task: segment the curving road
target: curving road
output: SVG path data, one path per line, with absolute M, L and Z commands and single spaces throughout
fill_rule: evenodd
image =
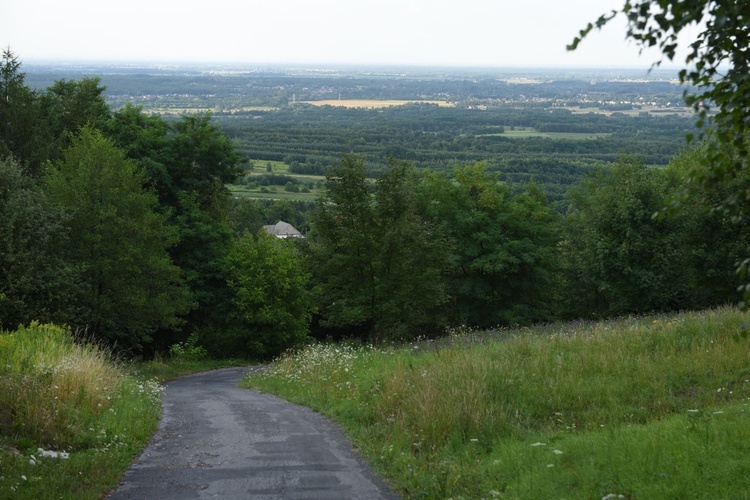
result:
M 382 499 L 398 498 L 383 481 L 372 474 L 369 468 L 356 454 L 338 427 L 327 419 L 309 409 L 254 391 L 239 388 L 235 385 L 248 372 L 249 368 L 231 368 L 183 377 L 168 383 L 164 392 L 164 409 L 159 428 L 151 443 L 125 474 L 119 487 L 109 495 L 111 499 L 180 499 L 203 498 L 242 499 Z

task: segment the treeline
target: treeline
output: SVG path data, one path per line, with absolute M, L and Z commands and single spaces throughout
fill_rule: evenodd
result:
M 296 174 L 324 174 L 327 167 L 337 161 L 341 150 L 348 150 L 366 157 L 368 172 L 375 173 L 384 169 L 388 157 L 412 162 L 417 167 L 450 174 L 455 166 L 484 162 L 489 170 L 497 172 L 509 183 L 526 182 L 532 176 L 555 200 L 561 200 L 568 188 L 580 180 L 584 174 L 599 162 L 613 162 L 624 153 L 639 154 L 648 165 L 665 165 L 684 146 L 684 138 L 693 125 L 689 119 L 673 116 L 664 117 L 590 114 L 575 114 L 566 109 L 531 107 L 526 109 L 506 108 L 473 109 L 443 108 L 427 103 L 380 109 L 354 109 L 300 106 L 265 112 L 253 112 L 255 120 L 241 114 L 217 117 L 227 134 L 234 138 L 243 154 L 254 159 L 286 162 Z M 510 137 L 508 133 L 518 128 L 530 129 L 537 132 L 604 134 L 590 139 L 574 138 Z
M 402 339 L 443 332 L 445 328 L 466 325 L 487 328 L 582 317 L 592 318 L 660 311 L 703 308 L 737 300 L 737 277 L 733 269 L 750 244 L 746 223 L 707 210 L 699 203 L 683 202 L 675 213 L 663 215 L 666 200 L 678 198 L 699 160 L 698 150 L 681 154 L 665 169 L 647 167 L 636 159 L 625 157 L 611 166 L 599 168 L 570 193 L 570 205 L 564 216 L 554 212 L 541 189 L 532 183 L 521 194 L 514 194 L 481 165 L 457 169 L 452 179 L 440 173 L 421 173 L 403 162 L 392 162 L 374 186 L 367 182 L 363 160 L 350 156 L 329 171 L 326 196 L 320 200 L 309 237 L 302 245 L 302 260 L 308 266 L 317 314 L 313 332 L 316 336 L 355 335 L 365 340 Z M 698 197 L 717 198 L 738 188 L 729 185 Z
M 228 262 L 234 240 L 228 217 L 230 200 L 226 187 L 240 172 L 240 156 L 228 138 L 205 116 L 192 116 L 170 123 L 129 106 L 112 113 L 103 97 L 98 78 L 57 82 L 42 93 L 26 86 L 18 59 L 9 51 L 4 51 L 0 77 L 0 220 L 0 326 L 11 329 L 34 320 L 68 325 L 81 335 L 133 354 L 157 350 L 196 334 L 201 336 L 224 330 L 233 320 L 232 309 L 231 269 Z
M 348 154 L 329 165 L 324 193 L 316 203 L 233 200 L 225 186 L 241 173 L 241 155 L 209 116 L 188 116 L 170 122 L 129 105 L 113 112 L 106 105 L 98 78 L 57 82 L 43 92 L 29 89 L 14 54 L 5 51 L 0 69 L 0 288 L 0 327 L 8 329 L 36 320 L 70 325 L 81 337 L 108 344 L 123 353 L 147 355 L 188 339 L 216 356 L 269 357 L 312 337 L 350 337 L 378 341 L 436 335 L 451 327 L 470 325 L 481 327 L 703 307 L 736 299 L 733 263 L 745 255 L 750 237 L 744 223 L 684 200 L 674 215 L 655 217 L 667 199 L 683 192 L 699 154 L 686 151 L 663 168 L 647 167 L 640 158 L 621 157 L 611 166 L 599 166 L 570 192 L 565 213 L 554 208 L 541 186 L 532 182 L 521 190 L 511 188 L 485 165 L 466 163 L 450 172 L 427 171 L 403 160 L 385 159 L 373 183 L 364 155 Z M 307 234 L 307 239 L 279 240 L 261 230 L 262 224 L 289 221 Z M 709 200 L 746 189 L 741 184 L 720 186 L 695 198 Z
M 593 100 L 638 102 L 643 99 L 661 105 L 682 103 L 683 88 L 665 81 L 673 74 L 665 72 L 663 81 L 640 81 L 644 75 L 638 71 L 611 73 L 597 72 L 572 74 L 568 72 L 550 70 L 536 74 L 529 70 L 519 73 L 488 70 L 432 69 L 331 69 L 324 71 L 289 68 L 244 69 L 238 68 L 154 68 L 114 67 L 110 65 L 102 68 L 76 68 L 72 67 L 36 68 L 28 75 L 32 88 L 46 88 L 62 76 L 69 79 L 79 79 L 92 74 L 102 74 L 108 90 L 106 96 L 109 103 L 116 108 L 128 103 L 165 107 L 171 104 L 184 107 L 186 103 L 203 103 L 223 109 L 236 109 L 246 106 L 285 106 L 295 101 L 331 99 L 427 100 L 447 100 L 455 102 L 514 100 L 580 100 L 590 106 Z M 519 76 L 537 81 L 533 84 L 513 83 Z

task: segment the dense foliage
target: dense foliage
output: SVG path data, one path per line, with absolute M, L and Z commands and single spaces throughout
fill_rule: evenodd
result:
M 0 147 L 0 324 L 10 328 L 36 320 L 61 322 L 130 354 L 159 352 L 181 343 L 215 356 L 269 357 L 304 342 L 307 337 L 350 337 L 378 341 L 437 335 L 452 327 L 526 324 L 562 318 L 704 307 L 732 300 L 737 283 L 731 271 L 750 246 L 744 220 L 684 202 L 671 217 L 653 218 L 667 200 L 687 189 L 704 152 L 700 147 L 673 158 L 669 148 L 648 150 L 648 136 L 679 137 L 687 121 L 677 118 L 581 115 L 558 109 L 446 110 L 423 104 L 392 110 L 337 110 L 295 106 L 243 124 L 291 145 L 297 140 L 320 145 L 326 178 L 280 176 L 268 159 L 265 173 L 243 176 L 245 183 L 307 187 L 321 194 L 316 202 L 232 199 L 226 186 L 241 174 L 242 157 L 234 142 L 210 115 L 189 115 L 171 121 L 132 105 L 109 111 L 98 78 L 57 82 L 45 92 L 28 89 L 16 58 L 6 51 L 2 76 L 2 118 L 19 125 L 2 130 Z M 520 140 L 503 137 L 505 127 L 609 134 L 595 139 L 565 141 L 535 137 Z M 529 183 L 532 170 L 518 170 L 524 185 L 511 185 L 497 162 L 525 162 L 551 177 Z M 746 177 L 739 176 L 704 191 L 699 196 L 713 204 L 745 187 Z M 282 220 L 297 226 L 308 238 L 285 240 L 269 237 L 261 227 Z M 610 148 L 613 144 L 628 145 L 635 135 L 646 156 L 626 157 Z M 570 175 L 571 191 L 556 169 L 567 160 L 587 167 Z M 342 158 L 344 125 L 362 136 Z M 295 127 L 281 126 L 283 113 L 296 114 Z M 483 151 L 495 159 L 477 163 L 470 151 Z M 722 150 L 729 159 L 740 153 L 729 146 Z M 554 197 L 548 193 L 551 178 L 558 181 Z M 564 204 L 550 203 L 568 191 Z M 236 133 L 227 117 L 220 122 Z
M 368 174 L 376 174 L 386 168 L 388 156 L 412 162 L 416 167 L 450 174 L 455 166 L 485 162 L 488 170 L 498 172 L 501 179 L 512 185 L 523 185 L 533 179 L 558 200 L 562 199 L 566 190 L 578 181 L 598 162 L 613 162 L 623 153 L 639 154 L 648 164 L 665 165 L 684 144 L 684 137 L 692 128 L 691 120 L 677 116 L 630 116 L 622 114 L 610 116 L 593 113 L 575 114 L 572 109 L 546 106 L 499 106 L 482 109 L 457 107 L 445 108 L 432 104 L 416 104 L 380 109 L 296 106 L 270 111 L 257 111 L 243 115 L 217 116 L 217 120 L 236 141 L 243 154 L 257 160 L 285 161 L 298 174 L 325 174 L 330 165 L 337 163 L 341 150 L 349 150 L 366 158 Z M 514 136 L 516 130 L 530 130 L 529 136 Z
M 625 0 L 623 7 L 601 16 L 582 30 L 569 47 L 572 51 L 596 27 L 601 28 L 622 13 L 628 21 L 627 37 L 642 47 L 656 47 L 662 55 L 653 65 L 658 66 L 665 57 L 673 62 L 681 47 L 687 49 L 683 68 L 679 73 L 680 82 L 692 85 L 684 93 L 685 100 L 697 113 L 699 126 L 707 139 L 707 146 L 703 149 L 702 168 L 696 168 L 690 173 L 692 181 L 684 193 L 696 200 L 703 200 L 702 196 L 707 190 L 715 194 L 731 183 L 736 188 L 725 193 L 725 197 L 711 199 L 712 208 L 729 213 L 738 218 L 746 217 L 750 211 L 750 192 L 747 188 L 747 172 L 750 167 L 750 147 L 747 140 L 750 129 L 750 84 L 747 79 L 750 68 L 750 53 L 747 48 L 750 43 L 750 3 L 746 0 Z M 750 269 L 750 257 L 740 263 L 739 272 L 746 279 Z M 745 305 L 750 303 L 750 284 L 746 280 L 742 287 Z
M 121 348 L 140 348 L 151 340 L 149 335 L 156 329 L 177 325 L 179 316 L 189 310 L 190 300 L 178 267 L 173 264 L 167 250 L 174 243 L 175 235 L 168 225 L 166 216 L 158 211 L 158 199 L 154 194 L 143 189 L 145 179 L 133 162 L 97 131 L 84 127 L 74 139 L 61 160 L 49 166 L 45 179 L 45 187 L 51 200 L 66 210 L 70 217 L 66 224 L 72 237 L 58 242 L 64 259 L 82 271 L 75 289 L 71 291 L 74 313 L 69 324 Z

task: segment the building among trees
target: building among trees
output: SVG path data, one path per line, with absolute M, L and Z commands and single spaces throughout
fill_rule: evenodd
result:
M 288 223 L 283 221 L 279 221 L 273 225 L 267 225 L 263 226 L 263 229 L 270 234 L 278 238 L 305 238 L 295 227 Z

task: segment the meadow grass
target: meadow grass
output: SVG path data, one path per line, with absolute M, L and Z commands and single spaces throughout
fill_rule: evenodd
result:
M 516 330 L 458 333 L 436 342 L 421 342 L 397 348 L 315 345 L 277 359 L 265 374 L 253 374 L 243 384 L 313 407 L 339 421 L 373 466 L 407 497 L 434 498 L 627 498 L 747 498 L 750 486 L 750 338 L 743 326 L 750 315 L 727 308 L 707 312 L 552 325 Z
M 131 376 L 126 367 L 114 361 L 107 352 L 92 345 L 74 341 L 70 332 L 54 325 L 32 324 L 12 332 L 0 332 L 0 498 L 100 498 L 116 485 L 121 475 L 136 454 L 142 450 L 156 427 L 160 410 L 160 386 L 155 381 Z
M 309 193 L 297 193 L 287 192 L 280 188 L 267 192 L 261 192 L 259 188 L 251 189 L 232 187 L 230 189 L 230 195 L 236 198 L 265 199 L 299 201 L 315 201 L 319 196 L 319 192 L 315 189 Z

